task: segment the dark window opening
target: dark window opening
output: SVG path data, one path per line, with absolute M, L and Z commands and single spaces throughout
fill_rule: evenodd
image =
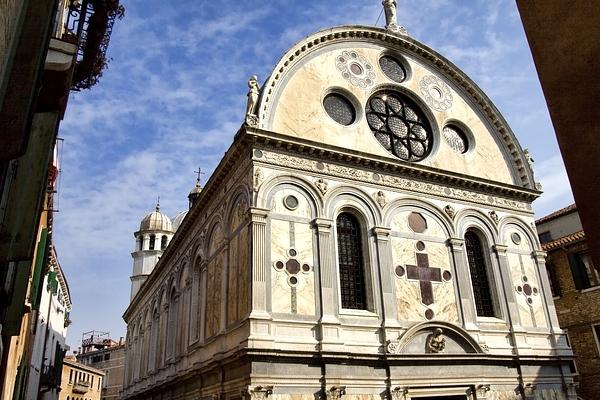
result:
M 362 250 L 362 242 L 361 238 L 360 225 L 356 217 L 349 213 L 341 213 L 338 217 L 336 222 L 340 280 L 340 285 L 342 308 L 367 310 L 366 297 L 366 292 Z
M 163 235 L 161 238 L 161 250 L 164 250 L 167 246 L 167 240 L 168 240 L 166 235 Z
M 550 262 L 546 262 L 546 267 L 549 279 L 550 286 L 551 292 L 553 297 L 557 297 L 561 295 L 560 286 L 555 267 L 553 266 L 555 265 Z
M 592 262 L 591 258 L 588 253 L 572 253 L 567 255 L 572 274 L 574 283 L 577 290 L 581 290 L 600 285 L 600 277 L 598 272 Z
M 473 232 L 468 231 L 465 235 L 465 240 L 467 256 L 476 307 L 477 315 L 485 317 L 495 317 L 495 314 L 488 275 L 488 271 L 482 242 L 478 236 Z
M 154 250 L 155 248 L 155 235 L 150 235 L 149 246 L 149 250 Z

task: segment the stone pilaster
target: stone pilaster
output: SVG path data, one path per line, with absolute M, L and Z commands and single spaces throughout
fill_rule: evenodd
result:
M 267 291 L 268 287 L 267 282 L 267 219 L 269 210 L 258 208 L 250 208 L 251 219 L 252 249 L 252 310 L 250 316 L 252 318 L 269 318 L 267 311 Z
M 551 332 L 561 331 L 560 328 L 552 295 L 546 267 L 546 261 L 547 253 L 543 251 L 533 251 L 532 256 L 536 262 L 537 273 L 539 277 L 546 310 L 547 317 L 550 322 L 550 326 Z
M 504 245 L 493 245 L 492 248 L 495 253 L 498 264 L 498 268 L 500 273 L 502 291 L 508 315 L 506 316 L 510 326 L 511 334 L 513 338 L 512 342 L 518 355 L 521 351 L 527 348 L 532 348 L 527 344 L 526 335 L 526 330 L 521 326 L 521 322 L 514 287 L 511 276 L 507 253 L 508 247 Z
M 379 279 L 381 283 L 382 305 L 382 313 L 384 321 L 384 327 L 399 327 L 400 325 L 397 319 L 397 306 L 393 288 L 394 276 L 392 272 L 393 268 L 392 250 L 389 236 L 391 229 L 382 227 L 374 227 L 372 230 L 376 240 L 378 265 Z
M 456 283 L 458 290 L 460 300 L 458 309 L 462 322 L 466 329 L 471 330 L 477 330 L 479 329 L 476 323 L 477 314 L 473 300 L 474 296 L 471 284 L 469 267 L 466 261 L 466 257 L 464 247 L 464 239 L 460 238 L 449 238 L 446 243 L 450 248 L 452 254 L 456 277 Z
M 200 300 L 199 298 L 200 303 L 198 311 L 199 315 L 198 335 L 198 339 L 199 343 L 203 343 L 206 336 L 205 332 L 206 316 L 206 311 L 207 297 L 209 294 L 207 291 L 208 280 L 207 277 L 208 272 L 207 269 L 208 263 L 203 259 L 200 269 Z
M 320 290 L 321 304 L 320 332 L 321 350 L 339 351 L 343 351 L 343 344 L 340 338 L 340 323 L 336 316 L 339 303 L 336 290 L 336 275 L 335 270 L 336 266 L 335 257 L 335 249 L 332 240 L 332 232 L 333 220 L 321 218 L 316 218 L 313 223 L 317 230 L 318 242 Z
M 224 245 L 222 249 L 223 259 L 221 287 L 221 292 L 223 297 L 223 301 L 221 302 L 221 306 L 220 315 L 221 313 L 219 332 L 224 333 L 227 328 L 227 307 L 229 275 L 229 240 Z

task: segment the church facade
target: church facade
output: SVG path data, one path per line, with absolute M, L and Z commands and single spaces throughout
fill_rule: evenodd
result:
M 569 363 L 573 356 L 557 320 L 542 252 L 536 235 L 531 204 L 539 195 L 528 158 L 500 113 L 482 91 L 449 60 L 407 35 L 386 9 L 387 29 L 362 26 L 344 26 L 321 31 L 301 40 L 285 54 L 261 89 L 251 78 L 246 123 L 187 213 L 151 274 L 146 279 L 123 316 L 128 325 L 124 399 L 272 399 L 276 400 L 459 399 L 576 399 Z

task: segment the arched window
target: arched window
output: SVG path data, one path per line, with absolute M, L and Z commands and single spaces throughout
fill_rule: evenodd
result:
M 154 250 L 155 246 L 155 235 L 151 234 L 149 240 L 149 250 Z
M 163 235 L 161 238 L 161 250 L 164 250 L 167 246 L 167 240 L 168 240 L 166 235 Z
M 494 304 L 491 292 L 490 282 L 488 276 L 488 269 L 482 241 L 478 235 L 472 231 L 465 232 L 465 242 L 468 261 L 475 302 L 477 315 L 485 317 L 495 317 L 496 315 L 494 308 Z
M 360 224 L 356 217 L 349 213 L 345 212 L 338 215 L 336 223 L 339 267 L 342 308 L 367 310 L 364 265 L 362 251 L 362 245 Z

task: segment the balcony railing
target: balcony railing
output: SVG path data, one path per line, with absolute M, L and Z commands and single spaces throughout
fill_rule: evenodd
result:
M 72 392 L 73 391 L 74 393 L 85 394 L 90 388 L 90 383 L 89 381 L 77 380 L 73 386 Z
M 124 17 L 124 7 L 120 5 L 119 0 L 81 0 L 71 0 L 65 25 L 64 39 L 78 44 L 78 50 L 72 88 L 74 90 L 87 89 L 96 84 L 107 64 L 106 53 L 115 20 Z

